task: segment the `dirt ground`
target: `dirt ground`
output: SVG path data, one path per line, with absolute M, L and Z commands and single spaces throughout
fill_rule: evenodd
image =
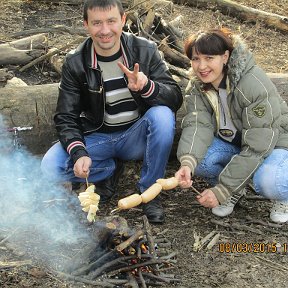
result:
M 257 197 L 252 190 L 248 188 L 248 193 L 237 205 L 232 215 L 224 219 L 220 219 L 213 215 L 210 210 L 199 206 L 195 200 L 195 191 L 177 189 L 160 193 L 167 213 L 165 225 L 151 227 L 155 235 L 163 234 L 170 244 L 169 249 L 177 253 L 177 262 L 170 272 L 181 279 L 181 283 L 163 285 L 163 287 L 177 287 L 181 288 L 200 287 L 240 288 L 245 287 L 287 287 L 288 253 L 288 224 L 278 225 L 269 222 L 269 210 L 271 202 Z M 185 36 L 205 27 L 225 26 L 243 35 L 254 54 L 259 65 L 267 72 L 288 73 L 288 35 L 264 26 L 260 21 L 255 24 L 245 23 L 220 13 L 175 4 L 173 11 L 160 10 L 167 21 L 183 14 L 183 22 L 179 28 L 183 30 Z M 55 265 L 37 257 L 41 253 L 33 248 L 36 242 L 46 243 L 48 241 L 32 233 L 21 241 L 13 241 L 20 228 L 16 225 L 9 230 L 3 228 L 0 222 L 0 287 L 92 287 L 92 285 L 64 280 L 52 269 Z M 81 7 L 62 4 L 56 5 L 39 1 L 1 0 L 0 19 L 0 43 L 4 43 L 13 39 L 12 33 L 28 29 L 63 25 L 80 28 L 82 20 Z M 121 179 L 118 188 L 119 194 L 108 204 L 100 207 L 99 217 L 105 217 L 116 205 L 117 199 L 135 190 L 141 163 L 127 163 L 125 170 L 125 179 Z M 41 63 L 21 74 L 12 67 L 7 67 L 28 84 L 50 83 L 59 81 L 59 76 L 50 70 L 49 64 Z M 287 16 L 288 0 L 269 1 L 243 0 L 237 2 L 244 5 Z M 128 211 L 123 211 L 119 215 L 126 218 L 131 227 L 142 226 L 141 209 L 132 209 Z M 72 40 L 74 36 L 64 33 L 49 33 L 49 44 L 58 47 Z M 216 244 L 209 249 L 206 244 L 199 248 L 199 241 L 212 232 L 218 237 Z M 178 167 L 177 160 L 171 160 L 168 165 L 166 177 L 173 176 Z M 195 179 L 195 187 L 200 190 L 207 185 L 200 179 Z M 29 259 L 29 264 L 15 261 L 25 261 Z M 44 251 L 48 254 L 54 251 Z

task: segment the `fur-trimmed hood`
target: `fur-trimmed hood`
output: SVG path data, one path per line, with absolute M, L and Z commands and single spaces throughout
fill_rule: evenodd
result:
M 252 54 L 248 49 L 246 45 L 242 39 L 238 35 L 236 36 L 232 36 L 233 40 L 234 48 L 229 58 L 228 64 L 227 75 L 230 83 L 230 87 L 231 89 L 235 88 L 242 76 L 256 64 L 254 58 Z

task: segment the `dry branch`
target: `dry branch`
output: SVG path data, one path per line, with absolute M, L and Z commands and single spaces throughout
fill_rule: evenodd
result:
M 79 28 L 75 27 L 70 27 L 63 25 L 56 25 L 58 26 L 48 27 L 38 28 L 21 31 L 13 33 L 10 35 L 8 36 L 13 37 L 19 37 L 31 35 L 41 33 L 57 33 L 61 32 L 68 33 L 72 35 L 78 35 L 86 37 L 87 36 L 87 32 L 86 31 L 83 27 Z
M 83 4 L 83 0 L 31 0 L 33 1 L 49 3 L 62 4 L 72 5 L 76 5 Z
M 16 261 L 4 262 L 0 262 L 0 269 L 5 269 L 10 268 L 23 266 L 27 265 L 31 265 L 32 263 L 32 261 L 30 260 L 24 260 L 22 261 Z

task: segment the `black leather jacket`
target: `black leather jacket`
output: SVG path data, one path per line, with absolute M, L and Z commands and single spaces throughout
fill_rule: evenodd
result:
M 91 38 L 88 38 L 75 50 L 67 55 L 65 62 L 62 69 L 62 78 L 59 87 L 59 96 L 55 115 L 54 119 L 60 142 L 75 161 L 82 156 L 88 156 L 85 148 L 84 135 L 85 134 L 97 131 L 103 124 L 105 105 L 105 92 L 103 86 L 103 80 L 99 66 L 94 68 L 92 65 L 91 46 L 93 43 Z M 121 38 L 121 45 L 123 58 L 127 60 L 127 67 L 132 70 L 135 63 L 139 63 L 140 69 L 155 85 L 154 94 L 146 98 L 140 96 L 142 91 L 131 93 L 138 105 L 142 116 L 150 107 L 158 105 L 165 105 L 175 112 L 180 108 L 183 100 L 180 88 L 171 76 L 157 49 L 155 43 L 139 37 L 123 32 Z

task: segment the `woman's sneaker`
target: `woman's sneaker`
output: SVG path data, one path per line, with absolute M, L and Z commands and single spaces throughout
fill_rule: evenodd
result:
M 246 194 L 246 189 L 244 189 L 239 192 L 229 197 L 225 203 L 214 208 L 212 208 L 212 213 L 217 216 L 222 217 L 224 217 L 229 215 L 232 213 L 235 206 L 242 196 Z
M 274 203 L 270 211 L 270 218 L 273 222 L 280 223 L 284 223 L 288 221 L 288 202 L 274 201 Z

